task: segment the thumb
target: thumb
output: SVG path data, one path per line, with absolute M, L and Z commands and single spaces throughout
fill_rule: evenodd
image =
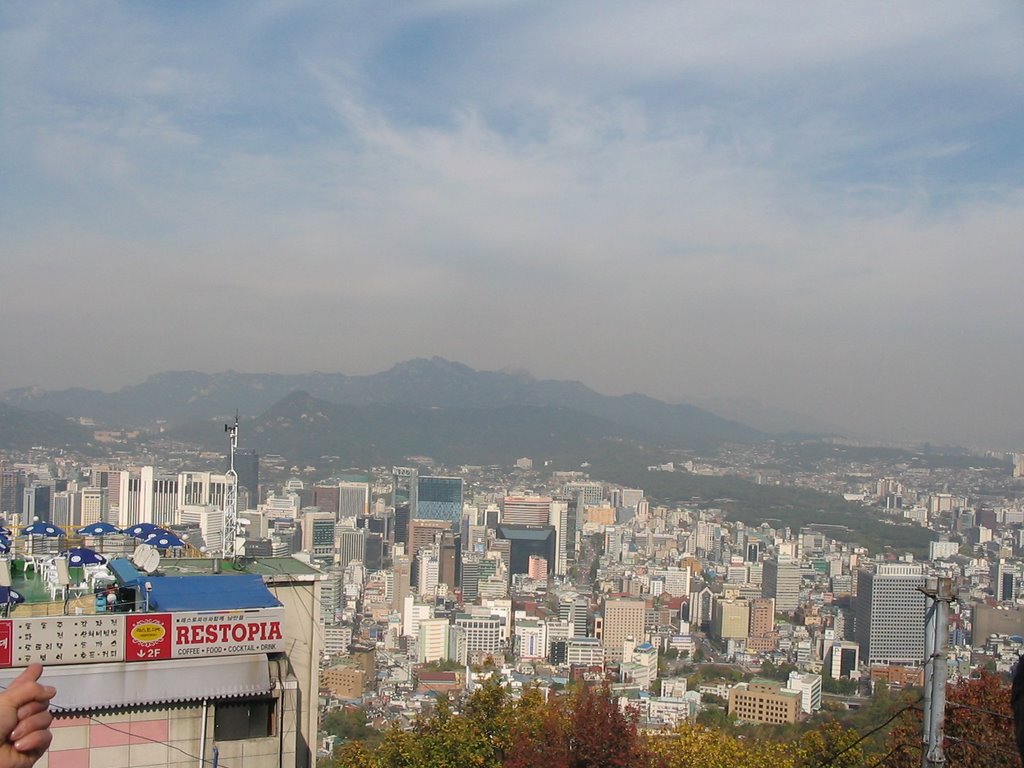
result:
M 25 705 L 33 702 L 48 703 L 56 693 L 56 689 L 51 686 L 45 686 L 29 679 L 24 681 L 19 680 L 0 695 L 0 703 L 18 709 Z

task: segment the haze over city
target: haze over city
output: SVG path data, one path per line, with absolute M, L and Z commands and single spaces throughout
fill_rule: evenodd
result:
M 406 359 L 437 354 L 482 369 L 526 369 L 539 378 L 577 379 L 606 394 L 640 391 L 676 403 L 747 397 L 856 432 L 888 439 L 1010 443 L 1024 417 L 1020 245 L 1024 238 L 1021 135 L 1024 131 L 1024 8 L 1011 2 L 820 5 L 797 3 L 474 3 L 453 1 L 329 6 L 287 2 L 159 5 L 9 4 L 0 8 L 0 269 L 0 390 L 20 386 L 118 388 L 168 369 L 372 373 Z

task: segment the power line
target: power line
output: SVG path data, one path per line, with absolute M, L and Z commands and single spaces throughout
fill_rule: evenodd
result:
M 856 746 L 888 725 L 905 712 L 915 708 L 920 703 L 921 698 L 899 709 L 883 722 L 863 734 L 853 742 L 816 765 L 816 768 L 824 768 L 834 763 L 838 758 L 852 749 Z
M 130 737 L 141 739 L 147 742 L 163 745 L 193 759 L 199 760 L 204 764 L 216 765 L 220 768 L 230 768 L 221 762 L 215 763 L 202 756 L 196 755 L 172 744 L 161 740 L 148 737 L 118 728 L 113 725 L 104 722 L 88 714 L 84 714 L 79 710 L 49 703 L 48 709 L 62 713 L 82 717 L 96 724 Z M 6 691 L 8 686 L 0 686 L 0 691 Z
M 948 706 L 968 710 L 985 714 L 1002 719 L 1013 721 L 1014 717 L 1010 715 L 981 707 L 973 705 L 963 704 L 956 702 L 947 702 Z
M 994 750 L 1019 759 L 1021 754 L 1017 751 L 1008 749 L 992 743 L 987 744 L 979 742 L 963 737 L 946 736 L 947 740 L 954 742 L 960 742 L 974 746 L 984 750 Z
M 877 768 L 885 763 L 893 756 L 907 747 L 905 744 L 898 744 L 883 756 L 868 765 L 866 768 Z

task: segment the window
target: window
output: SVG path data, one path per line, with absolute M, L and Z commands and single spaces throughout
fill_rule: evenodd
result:
M 273 736 L 274 731 L 275 700 L 269 697 L 215 703 L 214 736 L 215 741 L 232 741 Z

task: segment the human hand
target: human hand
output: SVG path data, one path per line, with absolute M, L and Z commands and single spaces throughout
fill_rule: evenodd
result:
M 49 727 L 53 719 L 48 709 L 49 702 L 56 693 L 56 688 L 41 685 L 37 682 L 43 671 L 42 665 L 34 664 L 26 668 L 0 695 L 0 768 L 31 768 L 49 747 L 52 737 Z

